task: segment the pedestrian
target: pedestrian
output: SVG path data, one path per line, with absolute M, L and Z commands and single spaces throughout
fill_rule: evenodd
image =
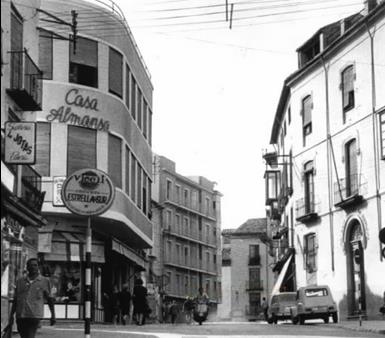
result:
M 27 261 L 27 274 L 16 281 L 16 287 L 8 325 L 12 326 L 13 324 L 15 312 L 17 328 L 21 338 L 34 338 L 35 336 L 41 320 L 44 316 L 44 300 L 47 301 L 51 314 L 50 325 L 54 325 L 56 321 L 55 317 L 54 300 L 51 294 L 51 287 L 49 279 L 40 275 L 38 261 L 36 258 L 32 258 Z
M 268 321 L 268 303 L 265 297 L 263 297 L 262 300 L 261 308 L 262 308 L 264 319 L 266 321 Z
M 165 300 L 163 300 L 162 303 L 162 323 L 167 323 L 168 319 L 169 309 L 169 305 L 167 301 Z
M 179 309 L 177 304 L 175 300 L 173 300 L 169 308 L 169 312 L 171 317 L 171 323 L 174 324 L 176 323 L 177 316 L 179 312 Z
M 147 309 L 147 291 L 146 287 L 143 286 L 143 282 L 141 278 L 140 278 L 135 281 L 135 285 L 133 291 L 133 307 L 134 305 L 133 318 L 137 325 L 144 325 L 145 323 L 145 317 Z
M 120 311 L 120 305 L 119 301 L 120 295 L 117 285 L 114 285 L 113 288 L 112 294 L 110 300 L 111 303 L 112 321 L 115 326 L 118 322 Z
M 127 320 L 129 318 L 131 301 L 131 294 L 129 290 L 128 284 L 124 284 L 120 293 L 119 298 L 120 307 L 122 319 L 122 324 L 126 326 Z
M 191 324 L 194 307 L 194 303 L 192 298 L 188 296 L 187 295 L 186 300 L 183 305 L 183 309 L 182 310 L 185 314 L 186 323 Z

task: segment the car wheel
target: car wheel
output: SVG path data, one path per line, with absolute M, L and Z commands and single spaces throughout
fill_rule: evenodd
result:
M 303 325 L 305 322 L 305 320 L 303 316 L 301 314 L 299 317 L 299 321 L 300 325 Z
M 336 312 L 332 314 L 333 323 L 337 323 L 338 321 L 338 316 L 337 312 Z
M 327 316 L 323 318 L 325 324 L 329 323 L 329 316 Z
M 296 316 L 297 317 L 292 317 L 291 320 L 293 324 L 293 325 L 297 325 L 298 323 L 298 317 Z

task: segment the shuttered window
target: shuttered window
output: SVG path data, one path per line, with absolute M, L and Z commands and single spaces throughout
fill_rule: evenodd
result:
M 137 99 L 138 101 L 137 118 L 137 123 L 140 129 L 142 129 L 142 93 L 140 89 L 138 87 L 138 92 L 137 90 L 138 95 Z
M 130 195 L 130 152 L 128 147 L 126 145 L 125 150 L 126 154 L 125 159 L 126 159 L 125 164 L 125 192 L 128 194 L 126 195 Z
M 126 70 L 125 79 L 126 83 L 125 94 L 125 102 L 128 109 L 130 109 L 130 79 L 131 75 L 130 70 L 128 65 L 126 63 Z
M 131 77 L 131 114 L 135 121 L 136 117 L 136 83 L 135 79 L 132 74 Z
M 354 67 L 351 65 L 344 69 L 342 73 L 342 95 L 343 111 L 345 112 L 353 108 L 354 106 Z
M 41 30 L 39 32 L 39 67 L 43 74 L 43 79 L 52 80 L 53 74 L 53 34 L 47 31 Z
M 77 37 L 76 42 L 76 50 L 74 50 L 74 45 L 73 41 L 70 41 L 69 56 L 70 67 L 69 68 L 69 82 L 76 83 L 88 86 L 98 88 L 98 47 L 97 42 L 86 38 L 81 37 Z
M 68 136 L 67 159 L 67 176 L 80 169 L 89 168 L 96 168 L 96 130 L 81 127 L 73 126 L 68 126 Z
M 35 168 L 41 176 L 50 176 L 50 153 L 51 131 L 51 123 L 37 122 L 36 125 L 36 161 Z
M 113 135 L 109 134 L 108 147 L 108 171 L 109 175 L 113 182 L 115 186 L 121 188 L 122 186 L 122 158 L 121 139 Z
M 132 153 L 131 156 L 131 194 L 131 198 L 135 203 L 136 199 L 136 163 L 136 159 L 134 155 Z
M 109 52 L 109 91 L 114 94 L 120 97 L 124 96 L 123 95 L 123 57 L 121 53 L 110 47 Z

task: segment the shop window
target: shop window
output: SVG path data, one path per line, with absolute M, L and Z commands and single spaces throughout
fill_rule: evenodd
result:
M 75 171 L 86 168 L 96 168 L 96 130 L 75 126 L 68 126 L 68 135 L 67 158 L 67 176 L 71 175 Z
M 121 53 L 112 48 L 109 48 L 109 92 L 114 94 L 121 98 L 123 95 L 123 57 Z
M 115 186 L 121 188 L 122 186 L 122 157 L 121 140 L 119 137 L 109 134 L 108 149 L 108 172 Z
M 76 52 L 74 49 L 73 40 L 70 41 L 69 70 L 69 82 L 79 84 L 96 88 L 98 87 L 98 47 L 97 42 L 86 38 L 81 37 L 77 37 L 76 42 Z
M 43 79 L 52 80 L 53 76 L 53 33 L 43 30 L 39 30 L 39 67 L 43 73 Z
M 51 131 L 51 124 L 49 123 L 38 122 L 36 125 L 36 155 L 35 170 L 37 170 L 41 176 L 50 176 L 50 165 Z

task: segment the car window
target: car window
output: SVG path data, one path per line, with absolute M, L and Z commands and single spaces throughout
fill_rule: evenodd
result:
M 305 296 L 308 297 L 316 297 L 327 296 L 328 294 L 328 292 L 326 288 L 318 288 L 314 289 L 306 289 L 305 292 Z

